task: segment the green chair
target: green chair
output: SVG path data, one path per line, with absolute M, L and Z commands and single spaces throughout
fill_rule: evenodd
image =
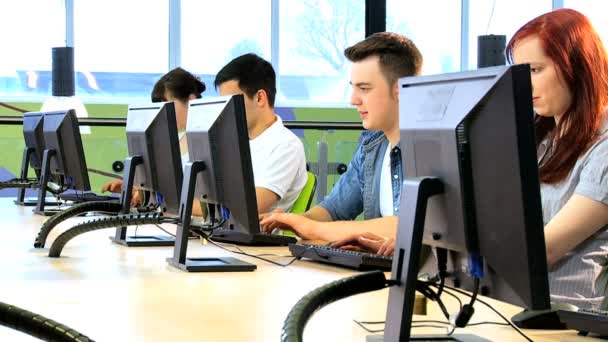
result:
M 314 173 L 307 171 L 307 181 L 300 194 L 294 203 L 292 207 L 290 212 L 300 214 L 306 212 L 310 208 L 316 189 L 316 177 Z
M 301 214 L 306 212 L 310 208 L 316 189 L 316 175 L 308 170 L 307 175 L 307 181 L 300 194 L 294 203 L 291 209 L 291 213 Z M 296 236 L 293 232 L 289 231 L 282 231 L 283 235 L 290 236 Z

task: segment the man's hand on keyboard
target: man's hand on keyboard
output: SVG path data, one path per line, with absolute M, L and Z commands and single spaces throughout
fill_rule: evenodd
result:
M 260 224 L 262 232 L 271 233 L 276 228 L 293 231 L 295 233 L 304 240 L 314 240 L 319 238 L 314 234 L 315 230 L 319 223 L 301 215 L 295 214 L 285 213 L 278 209 L 269 214 L 264 214 L 260 215 Z
M 367 232 L 365 233 L 360 233 L 354 234 L 345 239 L 337 241 L 331 244 L 331 247 L 343 249 L 375 253 L 379 255 L 390 256 L 393 254 L 395 243 L 395 239 L 381 236 Z
M 289 230 L 291 228 L 282 223 L 282 222 L 270 219 L 270 215 L 271 216 L 278 213 L 284 213 L 283 209 L 278 208 L 270 212 L 259 214 L 259 220 L 262 231 L 270 233 L 275 229 L 284 229 Z
M 112 181 L 107 183 L 102 186 L 101 192 L 121 193 L 123 181 L 121 180 Z M 135 207 L 140 206 L 143 197 L 140 190 L 133 188 L 132 193 L 130 206 Z
M 114 193 L 121 193 L 122 183 L 123 183 L 122 180 L 118 180 L 114 181 L 111 181 L 104 184 L 101 190 L 101 192 L 109 192 L 107 191 Z

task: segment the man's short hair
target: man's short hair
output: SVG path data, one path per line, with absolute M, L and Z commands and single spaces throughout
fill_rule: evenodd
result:
M 264 90 L 267 95 L 270 107 L 274 107 L 274 103 L 276 94 L 276 79 L 275 72 L 271 64 L 267 61 L 253 53 L 249 53 L 238 57 L 232 60 L 220 70 L 216 76 L 214 83 L 216 89 L 223 83 L 233 80 L 238 81 L 238 85 L 249 98 L 253 98 L 258 90 Z
M 386 32 L 379 32 L 371 35 L 364 40 L 359 42 L 352 46 L 345 49 L 344 54 L 349 61 L 354 62 L 359 62 L 371 56 L 378 56 L 380 68 L 388 83 L 392 85 L 401 77 L 419 75 L 421 71 L 423 60 L 421 53 L 412 41 L 404 36 L 396 33 Z
M 167 101 L 165 94 L 167 90 L 177 99 L 183 102 L 189 101 L 190 95 L 195 95 L 196 98 L 201 98 L 203 93 L 206 89 L 205 83 L 200 80 L 200 78 L 185 70 L 179 67 L 177 67 L 162 76 L 154 85 L 151 95 L 152 102 L 162 102 Z

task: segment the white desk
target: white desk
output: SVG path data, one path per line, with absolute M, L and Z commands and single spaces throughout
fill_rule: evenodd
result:
M 77 330 L 98 341 L 279 341 L 282 324 L 289 311 L 298 300 L 310 291 L 329 282 L 356 273 L 340 268 L 298 260 L 286 269 L 252 258 L 232 254 L 213 246 L 202 246 L 199 241 L 190 240 L 188 256 L 234 256 L 258 265 L 257 271 L 241 273 L 186 273 L 168 265 L 164 259 L 172 255 L 172 247 L 129 248 L 110 243 L 108 237 L 115 232 L 111 229 L 84 234 L 69 242 L 59 259 L 48 258 L 45 250 L 33 249 L 33 241 L 45 217 L 33 215 L 30 207 L 18 207 L 9 199 L 0 199 L 0 271 L 0 301 L 15 305 L 55 320 Z M 353 323 L 352 319 L 372 321 L 384 320 L 388 289 L 349 298 L 333 304 L 318 312 L 308 324 L 304 335 L 305 341 L 365 341 L 366 332 Z M 508 327 L 485 325 L 460 331 L 477 334 L 493 341 L 522 341 L 522 337 Z M 576 336 L 576 332 L 527 331 L 536 341 L 589 341 L 593 340 Z M 30 341 L 35 339 L 0 326 L 0 341 Z M 501 321 L 482 306 L 476 306 L 476 313 L 471 322 L 484 320 Z M 243 248 L 249 252 L 288 254 L 287 248 Z M 493 301 L 508 318 L 521 309 Z M 47 240 L 47 248 L 58 234 L 76 221 L 58 226 Z M 438 310 L 430 303 L 428 316 L 416 316 L 415 319 L 438 319 Z M 448 299 L 448 307 L 455 308 L 456 303 Z M 291 258 L 272 258 L 285 263 Z

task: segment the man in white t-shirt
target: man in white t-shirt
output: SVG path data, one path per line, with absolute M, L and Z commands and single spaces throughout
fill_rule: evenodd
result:
M 265 60 L 254 54 L 247 54 L 236 58 L 230 62 L 219 71 L 215 79 L 214 84 L 220 95 L 243 94 L 245 106 L 257 203 L 259 213 L 264 213 L 279 208 L 288 213 L 307 181 L 306 163 L 303 144 L 295 134 L 283 126 L 281 118 L 274 113 L 274 103 L 276 92 L 275 73 L 271 64 Z

